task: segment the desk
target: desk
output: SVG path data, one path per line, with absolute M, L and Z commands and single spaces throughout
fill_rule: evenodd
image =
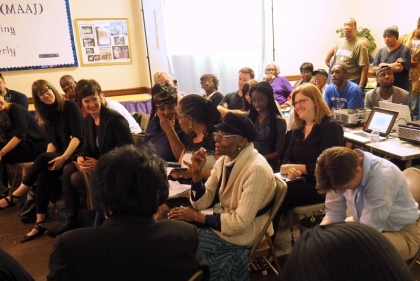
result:
M 420 145 L 405 141 L 403 141 L 396 137 L 391 137 L 386 140 L 382 141 L 378 143 L 361 143 L 349 138 L 345 137 L 345 141 L 349 142 L 367 149 L 368 151 L 372 152 L 376 152 L 405 162 L 405 168 L 412 167 L 412 159 L 420 159 Z M 355 130 L 360 130 L 359 128 Z

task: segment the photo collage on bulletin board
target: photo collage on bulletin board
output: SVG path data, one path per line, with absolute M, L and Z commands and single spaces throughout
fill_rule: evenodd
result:
M 91 65 L 122 64 L 132 63 L 129 39 L 128 24 L 127 19 L 75 19 L 76 24 L 77 36 L 79 43 L 79 55 L 82 66 Z

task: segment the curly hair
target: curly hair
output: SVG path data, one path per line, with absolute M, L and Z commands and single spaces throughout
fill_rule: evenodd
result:
M 200 79 L 200 83 L 201 83 L 206 80 L 210 80 L 209 79 L 213 80 L 214 84 L 215 90 L 218 90 L 219 80 L 215 75 L 211 74 L 203 74 Z
M 100 157 L 90 177 L 90 183 L 92 191 L 92 200 L 97 211 L 105 214 L 109 217 L 116 214 L 153 215 L 157 210 L 158 206 L 166 201 L 168 197 L 168 183 L 165 165 L 162 159 L 158 157 L 151 146 L 144 144 L 140 149 L 134 145 L 127 145 L 116 148 Z

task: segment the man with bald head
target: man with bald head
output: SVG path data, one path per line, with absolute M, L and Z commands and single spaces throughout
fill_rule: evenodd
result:
M 357 24 L 354 18 L 347 18 L 344 23 L 343 32 L 345 38 L 341 38 L 334 49 L 334 52 L 330 51 L 327 56 L 326 61 L 327 66 L 330 67 L 336 64 L 342 64 L 347 70 L 347 79 L 357 84 L 362 88 L 364 88 L 367 82 L 367 76 L 369 68 L 369 58 L 367 49 L 363 41 L 356 37 Z M 330 60 L 334 53 L 334 58 L 331 65 Z
M 347 79 L 347 70 L 345 66 L 340 64 L 336 64 L 331 68 L 332 78 L 332 84 L 328 85 L 325 91 L 324 96 L 324 101 L 328 104 L 329 108 L 333 110 L 346 109 L 350 109 L 363 108 L 364 106 L 362 95 L 363 95 L 361 88 L 357 84 L 352 82 Z
M 81 109 L 83 117 L 86 117 L 88 113 L 86 109 L 83 106 L 77 99 L 76 95 L 75 94 L 75 88 L 77 83 L 71 75 L 65 75 L 61 77 L 59 82 L 62 89 L 65 94 L 66 99 L 72 100 L 78 103 Z

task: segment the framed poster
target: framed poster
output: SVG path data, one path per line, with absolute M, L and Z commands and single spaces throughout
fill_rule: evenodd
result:
M 28 0 L 17 1 L 15 0 L 3 0 L 0 4 L 0 72 L 24 70 L 43 69 L 70 67 L 76 67 L 78 64 L 71 20 L 70 9 L 68 0 L 40 0 L 35 2 Z
M 128 26 L 128 22 L 126 18 L 113 18 L 105 19 L 75 19 L 75 26 L 79 50 L 79 56 L 82 66 L 115 64 L 127 64 L 132 62 Z

